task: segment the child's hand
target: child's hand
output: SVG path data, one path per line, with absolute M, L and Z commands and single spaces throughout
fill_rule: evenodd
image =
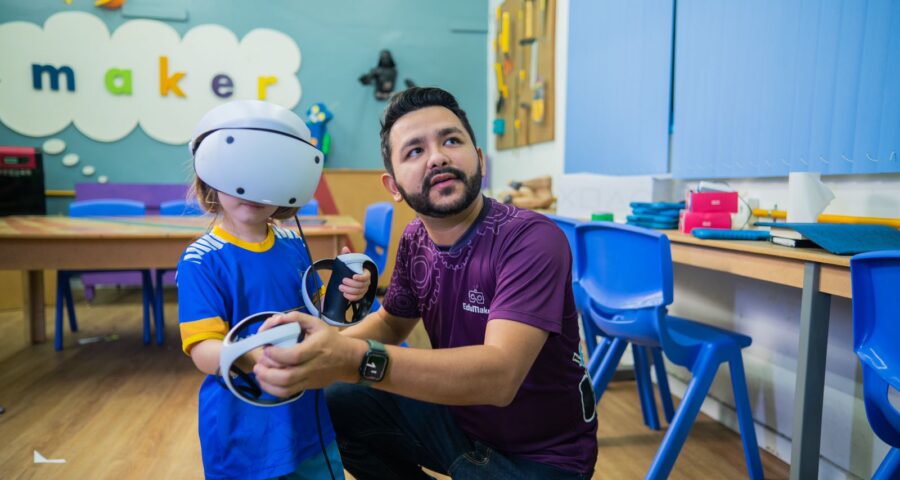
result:
M 352 302 L 362 299 L 365 295 L 371 282 L 371 275 L 369 271 L 365 271 L 361 274 L 356 274 L 351 278 L 347 278 L 343 279 L 342 284 L 338 287 L 346 299 Z
M 351 278 L 347 278 L 343 279 L 342 284 L 338 287 L 346 299 L 352 302 L 362 299 L 365 295 L 371 282 L 371 275 L 369 271 L 365 271 L 361 274 L 356 274 Z M 347 247 L 343 247 L 341 254 L 351 253 Z

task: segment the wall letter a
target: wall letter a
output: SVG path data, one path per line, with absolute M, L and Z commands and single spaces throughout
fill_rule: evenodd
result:
M 104 81 L 107 90 L 114 95 L 132 95 L 132 71 L 129 69 L 123 69 L 111 68 L 106 73 Z

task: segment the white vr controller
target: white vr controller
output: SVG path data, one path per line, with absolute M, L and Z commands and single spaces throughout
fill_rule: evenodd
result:
M 284 313 L 271 311 L 258 313 L 247 317 L 232 328 L 224 338 L 220 355 L 220 376 L 226 387 L 236 396 L 240 399 L 255 406 L 268 407 L 281 405 L 295 401 L 303 395 L 303 391 L 287 398 L 276 398 L 268 399 L 262 398 L 264 394 L 257 381 L 234 365 L 237 360 L 254 349 L 270 345 L 283 348 L 294 346 L 302 339 L 302 330 L 298 323 L 293 322 L 277 326 L 263 332 L 243 338 L 238 337 L 241 332 L 254 323 L 261 323 L 271 316 Z M 237 379 L 242 380 L 246 385 L 235 384 Z

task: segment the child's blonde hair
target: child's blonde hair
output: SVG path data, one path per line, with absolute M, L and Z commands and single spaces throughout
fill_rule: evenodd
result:
M 203 210 L 216 215 L 222 213 L 219 206 L 217 195 L 218 191 L 208 185 L 199 178 L 195 176 L 193 183 L 189 191 L 189 196 L 194 196 Z M 279 206 L 275 212 L 269 217 L 278 220 L 284 220 L 292 218 L 298 213 L 300 207 L 283 207 Z

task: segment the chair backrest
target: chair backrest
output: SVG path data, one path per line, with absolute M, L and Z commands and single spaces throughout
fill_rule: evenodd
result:
M 880 438 L 896 448 L 900 448 L 900 412 L 890 404 L 888 394 L 890 386 L 900 391 L 900 342 L 900 296 L 897 289 L 900 284 L 900 250 L 867 253 L 854 256 L 851 260 L 851 269 L 854 349 L 863 366 L 864 399 L 867 414 L 873 429 Z
M 102 184 L 95 182 L 88 183 L 75 183 L 75 201 L 106 199 L 123 199 L 139 201 L 144 203 L 147 214 L 157 214 L 162 202 L 173 199 L 185 198 L 190 185 L 184 184 L 131 183 L 110 183 Z
M 578 281 L 580 277 L 580 273 L 577 269 L 579 264 L 576 236 L 576 227 L 584 222 L 572 218 L 559 216 L 550 214 L 546 214 L 564 233 L 568 241 L 572 256 L 572 269 L 573 293 L 575 298 L 576 306 L 580 311 L 583 311 L 582 305 L 584 294 Z
M 303 216 L 317 216 L 319 213 L 319 204 L 316 199 L 312 199 L 307 203 L 300 208 L 298 215 Z
M 590 308 L 590 314 L 599 328 L 608 334 L 644 344 L 656 346 L 661 345 L 675 363 L 687 362 L 692 353 L 687 351 L 670 336 L 665 324 L 667 306 L 673 301 L 673 285 L 671 251 L 668 237 L 656 231 L 612 222 L 590 222 L 576 226 L 576 240 L 579 266 L 575 269 L 580 273 L 579 283 L 586 296 L 585 305 Z
M 98 199 L 72 202 L 69 206 L 69 216 L 74 217 L 107 216 L 140 216 L 145 215 L 146 211 L 144 203 L 139 201 L 119 199 Z
M 394 208 L 390 202 L 380 202 L 367 206 L 364 222 L 364 237 L 366 241 L 365 254 L 372 258 L 378 268 L 379 273 L 383 272 L 386 265 L 387 258 L 390 241 Z
M 167 216 L 198 216 L 206 214 L 196 201 L 190 201 L 182 199 L 178 200 L 174 200 L 162 202 L 160 205 L 160 215 Z

